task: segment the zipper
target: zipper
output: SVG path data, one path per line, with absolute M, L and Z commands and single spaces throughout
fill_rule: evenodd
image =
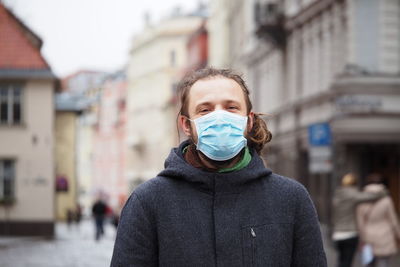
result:
M 249 228 L 251 229 L 251 234 L 254 239 L 256 236 L 255 232 L 253 228 Z
M 257 266 L 255 265 L 256 253 L 256 234 L 253 228 L 250 228 L 251 240 L 251 244 L 252 256 L 251 260 L 252 264 L 252 266 Z

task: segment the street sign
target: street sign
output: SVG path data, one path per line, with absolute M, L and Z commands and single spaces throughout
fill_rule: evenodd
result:
M 332 150 L 330 146 L 311 146 L 309 149 L 309 157 L 312 158 L 331 158 L 332 154 Z
M 309 140 L 309 144 L 312 146 L 326 146 L 331 144 L 331 134 L 330 127 L 328 123 L 315 123 L 317 124 L 313 124 L 308 127 Z
M 333 170 L 332 155 L 332 150 L 331 146 L 332 140 L 331 134 L 330 127 L 328 123 L 318 123 L 310 125 L 308 128 L 309 140 L 309 169 L 310 173 L 329 173 Z
M 311 146 L 309 149 L 309 169 L 310 173 L 314 174 L 315 173 L 329 173 L 331 172 L 333 168 L 332 157 L 332 150 L 330 146 Z
M 324 160 L 315 160 L 310 162 L 309 169 L 310 173 L 315 174 L 319 173 L 317 174 L 330 173 L 332 170 L 332 163 L 330 159 L 326 159 Z

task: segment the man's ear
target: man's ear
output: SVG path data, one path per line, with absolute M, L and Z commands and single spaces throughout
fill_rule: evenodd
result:
M 179 120 L 178 118 L 179 124 L 182 130 L 186 136 L 191 137 L 191 133 L 190 122 L 186 116 L 180 115 L 179 116 Z
M 253 127 L 254 123 L 254 114 L 255 116 L 254 112 L 251 111 L 248 116 L 247 128 L 247 132 L 249 132 L 250 133 Z

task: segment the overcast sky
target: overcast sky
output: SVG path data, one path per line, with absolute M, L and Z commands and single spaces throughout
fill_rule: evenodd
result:
M 168 15 L 175 8 L 179 6 L 185 11 L 194 9 L 198 5 L 199 0 L 2 0 L 23 22 L 42 38 L 43 42 L 42 53 L 56 74 L 61 77 L 78 70 L 85 69 L 112 71 L 122 68 L 127 62 L 129 49 L 131 45 L 132 36 L 140 32 L 144 25 L 144 13 L 149 12 L 152 21 L 155 22 Z

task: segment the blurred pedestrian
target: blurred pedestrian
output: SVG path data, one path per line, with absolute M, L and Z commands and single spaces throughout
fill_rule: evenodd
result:
M 165 163 L 165 169 L 155 178 L 142 184 L 133 192 L 123 209 L 119 223 L 111 266 L 288 266 L 327 267 L 317 215 L 308 193 L 304 187 L 294 180 L 275 174 L 264 166 L 260 154 L 265 144 L 270 141 L 271 135 L 260 115 L 253 112 L 248 89 L 242 77 L 229 70 L 206 68 L 193 73 L 185 78 L 178 86 L 178 92 L 181 92 L 181 108 L 178 118 L 178 122 L 188 139 L 172 150 Z M 154 124 L 154 131 L 158 130 Z
M 78 226 L 79 225 L 82 218 L 82 208 L 80 204 L 79 203 L 76 205 L 75 212 L 75 217 L 74 215 L 75 222 Z
M 374 257 L 374 259 L 369 266 L 381 267 L 385 267 L 389 266 L 389 261 L 391 256 L 398 252 L 397 244 L 400 240 L 400 228 L 396 213 L 395 212 L 394 205 L 389 195 L 387 195 L 374 203 L 365 203 L 358 206 L 357 211 L 357 219 L 360 231 L 360 235 L 362 242 L 371 245 Z M 381 175 L 377 173 L 373 173 L 368 176 L 367 180 L 368 184 L 364 188 L 364 192 L 375 193 L 384 192 L 386 187 L 382 184 L 383 180 Z
M 348 173 L 342 177 L 341 184 L 334 193 L 333 202 L 333 233 L 332 238 L 338 253 L 337 266 L 340 267 L 351 267 L 354 256 L 357 249 L 359 238 L 356 221 L 356 208 L 358 204 L 365 202 L 371 202 L 383 197 L 387 192 L 382 192 L 372 193 L 359 191 L 357 187 L 357 180 L 354 174 Z
M 107 206 L 100 197 L 93 205 L 92 208 L 92 212 L 95 222 L 96 231 L 95 234 L 95 239 L 98 241 L 104 233 L 104 223 L 105 217 L 107 210 Z
M 74 214 L 73 210 L 68 208 L 66 212 L 66 219 L 68 228 L 70 228 L 72 223 L 74 219 Z

